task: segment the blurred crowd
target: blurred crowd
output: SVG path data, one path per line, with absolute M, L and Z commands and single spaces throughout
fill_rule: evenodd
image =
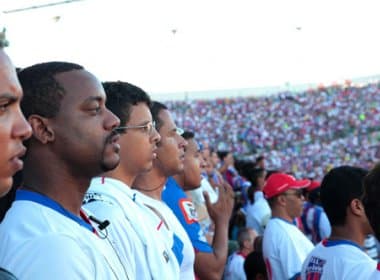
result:
M 323 87 L 299 93 L 285 92 L 265 97 L 261 97 L 189 101 L 173 101 L 167 103 L 172 112 L 179 126 L 196 132 L 200 140 L 205 140 L 218 150 L 231 150 L 237 158 L 252 160 L 260 154 L 265 154 L 268 168 L 290 172 L 299 177 L 311 177 L 321 179 L 324 173 L 334 166 L 346 164 L 367 168 L 371 166 L 376 154 L 378 141 L 380 137 L 380 113 L 378 107 L 380 103 L 379 84 L 375 83 L 362 86 L 353 86 L 349 84 L 327 87 Z

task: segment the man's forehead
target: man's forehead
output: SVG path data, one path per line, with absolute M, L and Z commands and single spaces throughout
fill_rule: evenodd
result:
M 165 109 L 166 110 L 161 110 L 158 115 L 159 115 L 160 120 L 162 124 L 161 128 L 163 128 L 167 130 L 175 129 L 176 127 L 175 123 L 172 117 L 170 112 L 169 111 Z
M 12 65 L 9 58 L 5 52 L 0 47 L 0 64 L 2 67 L 0 68 L 6 67 L 4 66 L 8 67 L 12 66 Z
M 199 147 L 198 143 L 197 142 L 194 138 L 191 138 L 186 140 L 188 144 L 187 147 L 187 149 L 190 149 L 196 151 L 200 150 Z
M 133 105 L 131 103 L 130 108 L 130 112 L 129 121 L 137 119 L 137 120 L 142 121 L 150 121 L 152 120 L 152 116 L 148 106 L 145 102 L 138 102 L 137 104 Z
M 73 70 L 65 72 L 55 75 L 55 78 L 68 94 L 73 93 L 76 97 L 83 96 L 83 97 L 90 96 L 98 96 L 99 94 L 103 97 L 105 97 L 105 93 L 103 88 L 99 80 L 92 74 L 85 70 Z
M 17 76 L 14 68 L 9 58 L 4 51 L 0 49 L 0 81 L 2 89 L 3 92 L 1 92 L 1 94 L 5 93 L 9 94 L 10 93 L 17 93 L 18 95 L 22 95 L 21 87 L 17 78 Z
M 88 87 L 96 87 L 101 86 L 100 81 L 93 75 L 87 71 L 82 69 L 76 69 L 70 71 L 59 73 L 55 75 L 55 79 L 66 89 L 84 89 Z

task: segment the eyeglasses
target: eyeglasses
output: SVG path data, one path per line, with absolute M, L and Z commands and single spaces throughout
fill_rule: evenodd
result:
M 301 198 L 303 195 L 303 191 L 300 189 L 296 190 L 293 191 L 295 192 L 287 192 L 281 194 L 283 195 L 293 195 L 299 198 Z
M 126 133 L 126 130 L 129 129 L 142 129 L 143 132 L 147 134 L 152 135 L 152 134 L 156 127 L 156 124 L 154 120 L 153 122 L 149 122 L 143 125 L 138 125 L 122 126 L 115 128 L 116 131 L 120 133 Z

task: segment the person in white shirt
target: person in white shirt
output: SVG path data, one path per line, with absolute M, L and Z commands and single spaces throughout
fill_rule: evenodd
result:
M 225 280 L 246 280 L 246 276 L 244 268 L 244 263 L 247 257 L 254 249 L 254 243 L 256 236 L 257 238 L 257 233 L 253 230 L 249 228 L 243 228 L 239 230 L 237 242 L 238 241 L 239 246 L 239 250 L 231 254 L 228 258 L 223 278 Z
M 121 159 L 117 168 L 106 173 L 101 177 L 93 178 L 91 185 L 85 197 L 84 208 L 89 210 L 98 217 L 109 220 L 110 224 L 107 228 L 108 237 L 113 243 L 126 269 L 131 269 L 136 279 L 162 279 L 163 275 L 168 279 L 179 279 L 179 264 L 172 249 L 174 243 L 173 232 L 168 232 L 163 235 L 158 233 L 165 231 L 165 227 L 159 227 L 155 220 L 156 215 L 140 202 L 142 195 L 130 187 L 138 174 L 149 171 L 152 167 L 153 160 L 156 156 L 156 150 L 160 137 L 155 128 L 150 111 L 151 100 L 147 93 L 138 87 L 129 83 L 120 81 L 102 83 L 107 96 L 106 106 L 120 118 L 121 125 L 118 129 L 120 133 Z M 165 239 L 161 239 L 165 235 Z
M 316 246 L 308 255 L 303 265 L 300 279 L 368 279 L 376 269 L 376 262 L 370 258 L 363 249 L 365 237 L 373 232 L 370 225 L 361 199 L 363 195 L 363 180 L 368 171 L 357 167 L 347 166 L 341 166 L 331 169 L 325 176 L 321 184 L 321 202 L 324 209 L 331 224 L 332 230 L 331 235 Z
M 259 235 L 262 235 L 267 224 L 271 216 L 271 210 L 269 205 L 263 194 L 263 188 L 265 183 L 266 171 L 263 169 L 254 169 L 249 172 L 245 172 L 244 176 L 250 181 L 252 185 L 248 188 L 247 195 L 248 200 L 245 208 L 246 218 L 246 225 L 251 228 L 255 230 Z
M 366 176 L 363 183 L 364 187 L 364 192 L 362 200 L 365 210 L 367 216 L 374 233 L 374 236 L 380 241 L 380 211 L 379 213 L 380 205 L 380 163 L 377 163 L 369 172 Z M 377 268 L 372 274 L 370 279 L 380 279 L 380 263 L 378 263 Z
M 276 280 L 279 279 L 298 279 L 301 270 L 302 264 L 309 252 L 313 249 L 313 245 L 307 238 L 293 223 L 294 218 L 301 216 L 304 198 L 301 190 L 310 184 L 310 180 L 297 180 L 292 176 L 282 173 L 272 173 L 269 177 L 264 186 L 263 191 L 267 199 L 272 211 L 272 217 L 269 221 L 265 229 L 263 237 L 263 254 L 267 269 L 268 278 Z
M 176 174 L 183 170 L 184 162 L 184 149 L 187 143 L 181 135 L 183 131 L 176 126 L 167 108 L 164 104 L 155 101 L 151 107 L 151 112 L 161 139 L 157 146 L 156 157 L 153 161 L 153 168 L 149 171 L 138 175 L 132 185 L 133 188 L 139 191 L 139 195 L 137 199 L 139 205 L 145 205 L 153 215 L 158 228 L 162 230 L 158 233 L 164 234 L 167 232 L 174 232 L 174 242 L 177 260 L 180 265 L 180 279 L 194 279 L 194 250 L 188 235 L 170 208 L 162 200 L 162 192 L 167 180 L 169 176 Z
M 0 115 L 0 139 L 2 152 L 0 154 L 0 197 L 4 196 L 10 190 L 13 181 L 12 176 L 23 167 L 23 162 L 20 158 L 25 154 L 25 148 L 23 145 L 22 141 L 28 139 L 31 135 L 31 127 L 25 119 L 20 108 L 20 104 L 23 94 L 22 90 L 16 75 L 15 69 L 10 60 L 2 48 L 0 48 L 0 106 L 1 110 Z
M 47 62 L 25 68 L 18 75 L 24 94 L 21 107 L 33 131 L 33 136 L 28 140 L 23 173 L 23 184 L 16 194 L 16 198 L 0 226 L 0 266 L 13 272 L 19 279 L 129 279 L 128 275 L 107 239 L 102 237 L 95 219 L 81 208 L 83 197 L 89 186 L 91 178 L 101 173 L 115 168 L 119 162 L 119 134 L 114 130 L 119 124 L 119 119 L 105 107 L 105 94 L 102 86 L 98 79 L 79 65 L 66 62 Z
M 30 137 L 32 132 L 30 126 L 23 116 L 20 108 L 20 104 L 23 94 L 20 84 L 17 78 L 15 69 L 10 60 L 2 48 L 0 48 L 0 104 L 1 108 L 0 117 L 0 139 L 2 152 L 0 154 L 0 198 L 6 195 L 12 186 L 13 180 L 12 176 L 23 167 L 23 162 L 21 158 L 25 153 L 25 148 L 22 142 Z M 0 279 L 15 279 L 15 277 L 9 272 L 0 267 Z M 1 205 L 1 211 L 5 212 L 7 207 Z M 0 213 L 0 219 L 3 217 L 4 213 Z
M 201 180 L 201 169 L 204 163 L 200 155 L 199 147 L 194 137 L 194 133 L 190 131 L 186 131 L 181 135 L 187 141 L 187 145 L 185 149 L 184 166 L 183 171 L 173 176 L 168 178 L 162 196 L 163 201 L 169 206 L 183 226 L 191 240 L 195 253 L 195 265 L 196 275 L 201 279 L 221 279 L 227 258 L 228 248 L 228 223 L 229 223 L 234 201 L 232 188 L 225 183 L 218 187 L 219 195 L 216 201 L 212 204 L 210 195 L 207 191 L 203 192 L 205 203 L 205 208 L 210 217 L 213 222 L 214 233 L 212 237 L 202 230 L 202 225 L 199 221 L 198 213 L 191 199 L 185 191 L 199 187 Z

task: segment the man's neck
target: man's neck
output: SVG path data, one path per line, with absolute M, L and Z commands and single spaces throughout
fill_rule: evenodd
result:
M 92 174 L 86 174 L 87 170 L 80 170 L 80 168 L 73 168 L 71 164 L 69 167 L 67 162 L 50 150 L 37 145 L 30 150 L 29 150 L 24 162 L 23 177 L 23 182 L 22 186 L 24 189 L 36 192 L 46 196 L 60 204 L 65 209 L 75 215 L 80 217 L 80 211 L 84 196 L 90 185 Z
M 184 177 L 183 173 L 178 174 L 173 176 L 174 179 L 181 188 L 184 189 Z
M 131 187 L 137 190 L 152 198 L 158 200 L 162 200 L 162 199 L 161 195 L 166 182 L 167 178 L 164 174 L 155 168 L 154 167 L 151 171 L 144 173 L 138 175 L 134 181 Z
M 291 217 L 284 211 L 282 209 L 272 208 L 272 217 L 275 218 L 280 218 L 285 220 L 291 223 L 292 223 L 294 218 Z
M 252 250 L 250 250 L 246 248 L 242 248 L 241 250 L 240 248 L 239 254 L 241 254 L 245 259 L 247 256 Z
M 352 227 L 348 225 L 345 225 L 341 226 L 332 226 L 332 229 L 331 234 L 329 238 L 331 240 L 346 240 L 351 241 L 356 243 L 360 246 L 364 246 L 364 242 L 366 237 L 366 234 L 362 233 L 360 227 L 361 226 L 358 226 Z
M 135 180 L 137 176 L 137 174 L 132 174 L 122 169 L 120 165 L 117 168 L 111 171 L 104 173 L 103 176 L 119 180 L 125 184 L 130 187 Z
M 40 175 L 42 176 L 35 175 L 29 176 L 26 174 L 22 188 L 28 190 L 39 193 L 46 196 L 60 204 L 64 208 L 68 211 L 79 217 L 84 195 L 88 188 L 90 183 L 90 178 L 81 180 L 77 178 L 69 178 L 54 176 L 54 180 L 51 180 L 53 176 Z

